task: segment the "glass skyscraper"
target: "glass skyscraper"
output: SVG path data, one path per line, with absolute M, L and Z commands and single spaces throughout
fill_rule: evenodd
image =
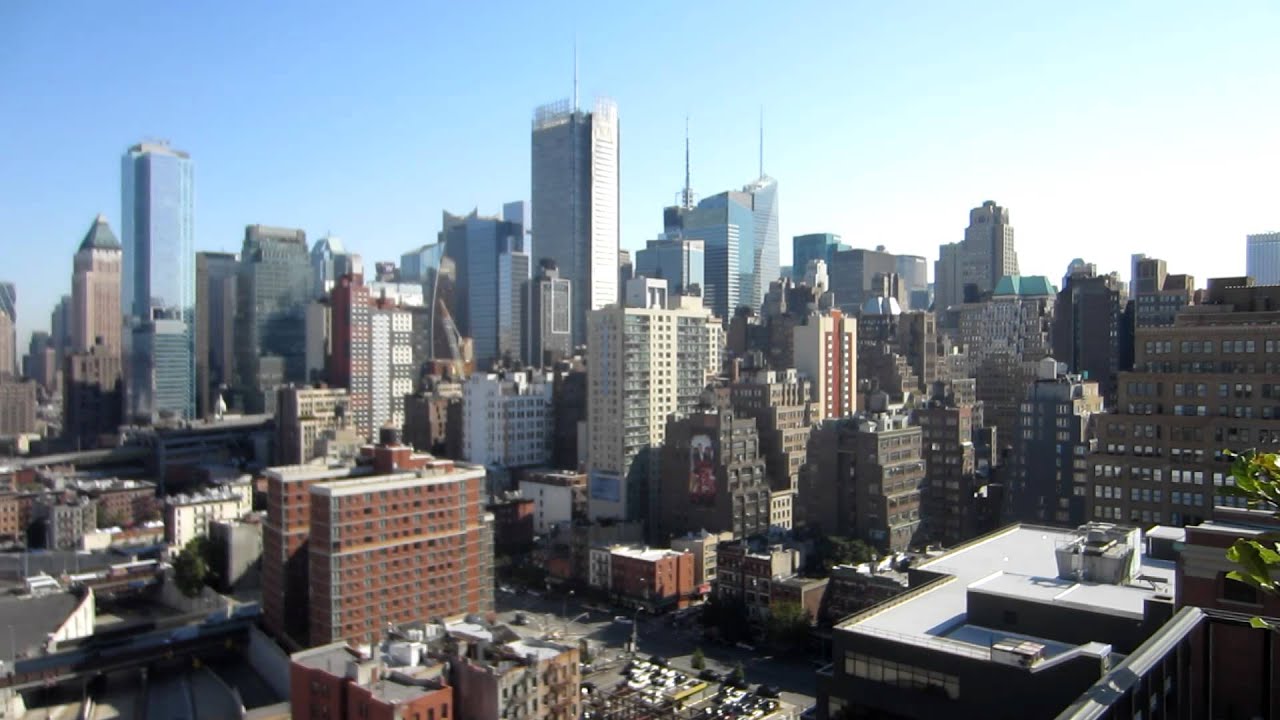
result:
M 771 282 L 778 279 L 780 274 L 778 200 L 777 181 L 763 174 L 759 179 L 744 188 L 743 192 L 751 195 L 754 220 L 754 233 L 749 258 L 751 266 L 750 284 L 741 286 L 742 302 L 758 312 Z
M 313 292 L 313 270 L 304 230 L 251 225 L 246 227 L 239 268 L 236 311 L 237 376 L 247 412 L 274 412 L 276 387 L 285 383 L 306 383 L 306 306 Z
M 619 302 L 619 119 L 615 103 L 598 99 L 592 112 L 585 112 L 576 107 L 576 99 L 538 107 L 534 116 L 531 145 L 531 217 L 533 240 L 531 259 L 535 264 L 545 258 L 555 262 L 562 277 L 570 281 L 573 289 L 573 338 L 576 345 L 586 341 L 586 313 Z
M 443 228 L 439 237 L 445 254 L 454 262 L 455 271 L 454 305 L 450 309 L 458 331 L 464 336 L 472 338 L 474 359 L 483 368 L 500 356 L 500 303 L 502 290 L 500 279 L 500 257 L 508 253 L 524 253 L 524 229 L 520 222 L 522 204 L 517 203 L 504 210 L 504 217 L 482 217 L 475 211 L 465 216 L 444 213 Z M 513 272 L 523 271 L 523 280 L 528 280 L 529 264 L 527 260 L 508 265 L 508 282 Z M 512 291 L 514 285 L 508 288 L 508 297 Z
M 158 143 L 141 143 L 130 148 L 122 158 L 122 220 L 124 256 L 122 303 L 128 326 L 127 379 L 128 410 L 129 420 L 152 422 L 161 418 L 188 419 L 195 417 L 194 317 L 195 281 L 193 164 L 188 154 Z
M 686 294 L 689 289 L 696 286 L 701 292 L 705 285 L 706 279 L 705 265 L 706 261 L 705 245 L 704 241 L 685 238 L 662 238 L 648 241 L 646 247 L 635 254 L 635 271 L 637 275 L 667 280 L 669 294 Z
M 1247 235 L 1246 275 L 1253 277 L 1257 285 L 1275 285 L 1280 284 L 1280 231 L 1269 233 Z
M 841 236 L 830 233 L 813 233 L 793 237 L 792 279 L 798 282 L 802 282 L 806 275 L 808 263 L 814 260 L 824 260 L 830 269 L 835 253 L 849 247 L 841 242 Z
M 667 227 L 667 233 L 703 241 L 705 250 L 703 302 L 721 321 L 728 322 L 739 305 L 749 304 L 749 295 L 744 296 L 743 289 L 754 287 L 755 218 L 751 195 L 741 192 L 725 192 L 702 199 L 696 207 L 680 214 L 678 227 Z

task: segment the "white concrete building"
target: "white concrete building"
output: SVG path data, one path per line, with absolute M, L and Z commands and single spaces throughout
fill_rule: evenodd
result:
M 523 497 L 534 501 L 534 532 L 540 536 L 547 533 L 556 526 L 571 523 L 578 494 L 583 493 L 585 489 L 582 475 L 570 472 L 558 473 L 542 472 L 523 479 L 519 483 L 520 493 Z
M 553 425 L 551 399 L 553 382 L 550 375 L 539 372 L 517 372 L 513 373 L 476 373 L 463 384 L 463 457 L 468 462 L 482 466 L 525 467 L 545 464 L 550 459 L 550 441 Z
M 414 387 L 414 375 L 412 339 L 413 322 L 411 313 L 398 307 L 375 305 L 370 314 L 370 355 L 372 427 L 376 438 L 378 428 L 389 425 L 402 429 L 404 423 L 404 396 L 412 394 Z M 372 290 L 369 296 L 374 297 Z
M 601 589 L 610 590 L 612 581 L 612 555 L 614 548 L 610 546 L 591 547 L 589 557 L 588 582 L 591 587 Z
M 588 424 L 589 514 L 592 519 L 611 518 L 637 519 L 657 513 L 657 484 L 649 479 L 660 463 L 641 450 L 660 447 L 664 440 L 667 417 L 672 413 L 687 414 L 699 401 L 708 382 L 720 372 L 724 340 L 722 325 L 698 297 L 677 296 L 668 301 L 665 283 L 657 284 L 638 278 L 628 283 L 628 296 L 637 306 L 615 305 L 588 315 Z
M 207 534 L 211 522 L 238 519 L 252 512 L 252 489 L 247 477 L 243 480 L 230 483 L 198 493 L 169 496 L 165 501 L 164 516 L 166 541 L 172 546 L 181 548 L 197 537 Z

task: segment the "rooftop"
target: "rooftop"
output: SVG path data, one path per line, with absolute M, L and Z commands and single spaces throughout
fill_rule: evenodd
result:
M 1142 618 L 1145 600 L 1156 594 L 1173 594 L 1175 563 L 1142 556 L 1131 580 L 1121 585 L 1060 579 L 1057 551 L 1080 540 L 1078 531 L 1029 525 L 1014 525 L 915 566 L 919 569 L 948 576 L 921 590 L 890 601 L 846 621 L 837 627 L 843 630 L 923 644 L 946 651 L 969 655 L 989 652 L 992 639 L 1017 638 L 1015 634 L 978 627 L 967 623 L 967 594 L 970 589 L 1096 611 Z M 1049 656 L 1070 646 L 1037 638 Z
M 122 246 L 110 228 L 104 215 L 99 214 L 83 239 L 80 250 L 90 249 L 115 250 L 121 250 Z
M 522 657 L 527 658 L 531 657 L 540 662 L 553 659 L 559 656 L 569 648 L 563 646 L 534 640 L 523 639 L 509 643 L 504 646 Z
M 0 644 L 0 661 L 11 662 L 15 651 L 19 657 L 30 657 L 46 644 L 47 635 L 53 632 L 65 622 L 80 602 L 80 598 L 70 593 L 58 592 L 21 596 L 0 596 L 0 616 L 13 635 Z
M 619 555 L 630 558 L 650 562 L 654 562 L 669 557 L 678 556 L 683 553 L 667 548 L 657 548 L 622 546 L 614 546 L 610 549 L 612 555 Z
M 299 652 L 291 656 L 291 660 L 306 668 L 323 670 L 337 676 L 345 674 L 347 661 L 359 661 L 363 659 L 355 650 L 349 647 L 344 643 L 334 643 Z
M 992 296 L 1056 296 L 1057 290 L 1046 276 L 1005 276 L 1000 278 L 992 292 Z

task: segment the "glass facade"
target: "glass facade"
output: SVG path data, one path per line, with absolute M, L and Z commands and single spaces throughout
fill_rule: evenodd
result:
M 779 250 L 779 227 L 777 182 L 771 178 L 765 176 L 743 189 L 751 196 L 754 224 L 754 234 L 750 250 L 750 285 L 742 285 L 742 302 L 749 305 L 758 312 L 770 283 L 779 278 L 780 271 Z
M 1247 235 L 1246 274 L 1254 278 L 1257 285 L 1275 285 L 1280 284 L 1280 232 Z
M 195 281 L 193 164 L 188 155 L 162 144 L 144 143 L 129 148 L 122 160 L 122 218 L 124 257 L 122 304 L 130 326 L 129 341 L 128 408 L 134 419 L 153 420 L 162 417 L 190 419 L 195 416 L 194 321 Z
M 306 383 L 306 307 L 313 289 L 313 275 L 305 234 L 302 230 L 254 226 L 246 228 L 239 273 L 236 328 L 240 387 L 245 395 L 245 409 L 250 412 L 266 412 L 274 409 L 275 386 L 284 383 Z
M 848 247 L 841 243 L 841 236 L 830 233 L 814 233 L 793 237 L 792 278 L 797 282 L 803 281 L 809 261 L 824 260 L 831 267 L 833 255 L 837 252 Z
M 669 294 L 684 294 L 686 289 L 696 285 L 700 289 L 705 287 L 706 263 L 705 243 L 697 240 L 678 238 L 649 240 L 646 248 L 636 252 L 636 275 L 667 280 Z
M 751 197 L 742 193 L 726 192 L 703 199 L 696 208 L 685 213 L 682 220 L 684 237 L 703 241 L 705 249 L 705 282 L 703 290 L 704 305 L 722 320 L 728 321 L 740 304 L 750 304 L 750 295 L 743 295 L 743 288 L 754 287 L 754 262 L 755 217 L 750 205 Z

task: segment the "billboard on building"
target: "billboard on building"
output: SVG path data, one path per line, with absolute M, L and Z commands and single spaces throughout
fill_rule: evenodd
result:
M 697 434 L 692 437 L 690 443 L 690 464 L 689 497 L 691 503 L 707 505 L 714 504 L 716 493 L 716 466 L 715 449 L 711 438 L 705 434 Z

